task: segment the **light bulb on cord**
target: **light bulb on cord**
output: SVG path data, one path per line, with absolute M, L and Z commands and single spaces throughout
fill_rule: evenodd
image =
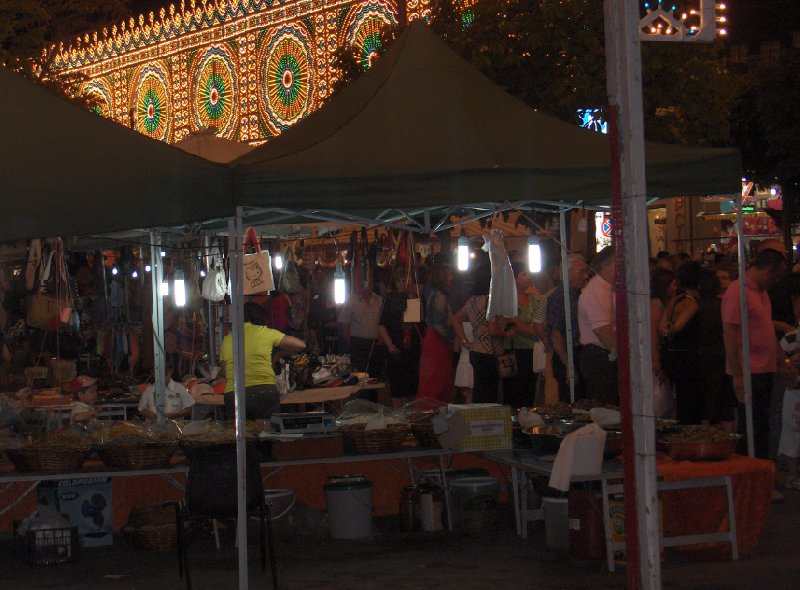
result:
M 344 304 L 346 299 L 345 276 L 342 266 L 341 259 L 337 259 L 336 268 L 334 274 L 334 298 L 335 304 L 339 305 Z
M 529 269 L 531 273 L 537 273 L 542 271 L 542 259 L 541 246 L 538 237 L 532 234 L 528 239 L 528 253 Z
M 280 252 L 278 252 L 275 256 L 274 261 L 274 265 L 277 270 L 281 270 L 283 266 L 283 261 L 282 256 Z
M 150 264 L 146 264 L 148 265 L 145 265 L 145 272 L 151 272 L 152 268 Z
M 185 307 L 186 303 L 186 291 L 183 270 L 176 270 L 174 274 L 174 300 L 176 307 Z
M 469 267 L 469 241 L 462 226 L 460 237 L 459 235 L 457 246 L 457 267 L 459 271 L 466 271 Z
M 119 269 L 115 266 L 113 266 L 111 270 L 111 274 L 114 276 L 115 276 L 119 273 Z
M 136 279 L 138 278 L 138 271 L 134 269 L 131 274 L 131 278 Z

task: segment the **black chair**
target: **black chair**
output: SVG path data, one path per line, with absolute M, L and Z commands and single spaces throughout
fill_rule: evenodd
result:
M 191 590 L 191 576 L 189 568 L 185 530 L 186 523 L 191 521 L 233 518 L 237 517 L 237 458 L 235 445 L 224 444 L 195 449 L 191 454 L 184 501 L 175 503 L 176 511 L 177 541 L 179 576 L 185 577 L 187 590 Z M 260 524 L 260 542 L 261 572 L 266 571 L 266 544 L 268 538 L 273 588 L 278 589 L 278 579 L 270 507 L 265 500 L 258 451 L 253 445 L 248 444 L 246 456 L 246 504 L 248 516 L 257 516 Z

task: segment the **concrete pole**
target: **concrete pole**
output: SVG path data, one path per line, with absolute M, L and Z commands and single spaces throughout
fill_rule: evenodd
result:
M 632 590 L 660 588 L 660 553 L 655 454 L 655 436 L 653 402 L 653 383 L 650 335 L 646 193 L 639 29 L 639 4 L 630 0 L 604 0 L 605 43 L 610 122 L 612 149 L 612 188 L 617 221 L 623 222 L 614 229 L 617 239 L 617 346 L 619 355 L 623 442 L 623 451 L 626 456 L 624 486 L 626 522 L 627 587 Z
M 234 374 L 225 377 L 234 379 L 235 413 L 235 428 L 237 459 L 237 535 L 238 556 L 239 590 L 248 590 L 248 552 L 247 533 L 246 476 L 245 385 L 243 314 L 243 259 L 242 208 L 237 206 L 235 218 L 228 218 L 228 225 L 231 278 L 231 331 L 233 351 Z

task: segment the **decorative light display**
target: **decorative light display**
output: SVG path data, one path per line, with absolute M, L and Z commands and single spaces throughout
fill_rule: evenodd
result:
M 676 2 L 657 0 L 645 0 L 642 7 L 646 13 L 640 21 L 640 38 L 644 41 L 707 42 L 712 42 L 717 34 L 724 37 L 727 33 L 725 26 L 727 19 L 725 15 L 726 5 L 715 0 L 692 0 L 680 3 L 682 6 L 680 10 Z
M 311 3 L 300 0 L 181 0 L 154 13 L 139 16 L 82 36 L 67 46 L 57 47 L 52 68 L 61 73 L 86 76 L 81 92 L 95 96 L 96 112 L 153 138 L 173 143 L 200 129 L 215 127 L 219 136 L 238 141 L 261 142 L 276 135 L 320 107 L 327 98 L 336 74 L 330 67 L 340 46 L 356 47 L 365 68 L 373 63 L 381 48 L 379 31 L 384 25 L 398 26 L 401 11 L 409 21 L 431 18 L 431 0 L 405 0 L 405 8 L 391 0 L 321 0 Z M 455 0 L 465 27 L 475 19 L 470 8 L 476 0 Z
M 234 65 L 228 54 L 227 48 L 222 46 L 213 46 L 207 50 L 201 59 L 195 72 L 193 83 L 194 96 L 193 101 L 195 124 L 200 128 L 216 128 L 220 137 L 230 137 L 236 122 L 236 104 L 234 99 L 237 80 Z
M 581 127 L 606 134 L 607 132 L 607 121 L 604 120 L 603 115 L 603 110 L 599 108 L 590 109 L 578 109 L 577 113 L 579 118 Z

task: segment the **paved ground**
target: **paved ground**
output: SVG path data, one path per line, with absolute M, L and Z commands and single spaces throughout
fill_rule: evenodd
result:
M 284 527 L 277 556 L 282 590 L 343 589 L 383 590 L 424 589 L 522 589 L 626 588 L 626 572 L 607 573 L 602 562 L 579 561 L 546 550 L 543 528 L 532 527 L 528 539 L 518 539 L 514 532 L 511 514 L 503 513 L 500 524 L 490 532 L 466 534 L 452 533 L 401 533 L 394 519 L 377 520 L 372 541 L 337 541 L 326 538 L 321 514 L 297 512 L 294 527 Z M 85 550 L 78 562 L 45 567 L 29 565 L 14 558 L 9 538 L 0 539 L 0 589 L 109 590 L 150 590 L 185 587 L 177 572 L 175 554 L 132 549 L 117 537 L 112 547 Z M 691 561 L 675 551 L 667 551 L 663 565 L 663 587 L 681 589 L 796 589 L 800 584 L 800 560 L 798 556 L 798 532 L 800 528 L 800 492 L 787 492 L 786 502 L 774 506 L 760 543 L 753 555 L 739 561 Z M 225 590 L 237 588 L 236 552 L 232 527 L 221 532 L 222 550 L 216 550 L 210 531 L 198 532 L 190 548 L 194 589 Z M 250 588 L 271 588 L 269 574 L 259 572 L 255 538 L 252 538 Z

